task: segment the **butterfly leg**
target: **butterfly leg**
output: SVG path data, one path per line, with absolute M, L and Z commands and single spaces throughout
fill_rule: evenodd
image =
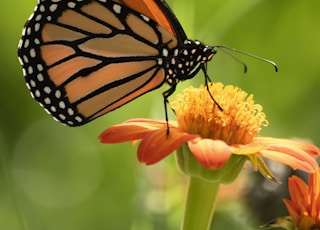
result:
M 167 105 L 169 104 L 168 98 L 175 92 L 176 88 L 176 84 L 177 86 L 176 82 L 175 84 L 172 84 L 170 88 L 161 94 L 163 94 L 164 101 L 165 117 L 166 122 L 167 126 L 167 135 L 171 134 L 170 133 L 169 128 L 169 122 Z
M 190 74 L 188 76 L 186 79 L 190 79 L 192 78 L 201 70 L 203 71 L 205 78 L 205 82 L 206 88 L 211 98 L 217 106 L 218 106 L 219 110 L 223 111 L 223 109 L 214 98 L 209 89 L 209 87 L 208 83 L 211 82 L 212 82 L 210 78 L 207 73 L 207 63 L 205 62 L 201 62 L 197 68 Z
M 214 98 L 209 89 L 209 87 L 208 83 L 211 82 L 212 82 L 210 78 L 207 73 L 207 68 L 206 63 L 202 63 L 200 66 L 204 74 L 205 78 L 205 80 L 206 88 L 211 98 L 217 106 L 221 112 L 222 110 L 223 112 L 223 109 L 219 104 Z

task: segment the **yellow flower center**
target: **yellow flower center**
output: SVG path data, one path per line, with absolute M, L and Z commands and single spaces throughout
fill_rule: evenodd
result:
M 222 107 L 223 111 L 221 111 L 210 96 L 205 85 L 198 88 L 190 87 L 184 90 L 183 94 L 177 95 L 176 99 L 170 103 L 171 108 L 175 111 L 180 128 L 187 132 L 201 135 L 203 138 L 219 139 L 224 141 L 228 144 L 246 144 L 251 142 L 254 137 L 258 134 L 262 125 L 267 127 L 268 123 L 265 115 L 262 111 L 262 106 L 258 104 L 254 104 L 253 95 L 248 96 L 248 94 L 240 89 L 231 85 L 225 86 L 221 83 L 209 83 L 208 87 L 212 95 L 219 105 Z

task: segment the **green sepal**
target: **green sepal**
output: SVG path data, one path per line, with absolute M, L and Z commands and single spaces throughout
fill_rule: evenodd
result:
M 262 226 L 259 227 L 265 229 L 270 229 L 275 228 L 279 229 L 279 228 L 287 230 L 294 230 L 296 229 L 291 217 L 289 216 L 283 216 L 285 217 L 280 217 L 271 221 L 266 224 Z
M 200 164 L 193 155 L 190 151 L 187 144 L 183 144 L 181 147 L 176 150 L 176 160 L 178 167 L 184 174 L 200 179 L 211 182 L 227 184 L 233 182 L 236 178 L 243 166 L 246 160 L 248 160 L 247 156 L 231 154 L 233 155 L 230 158 L 220 169 L 216 170 L 207 169 Z

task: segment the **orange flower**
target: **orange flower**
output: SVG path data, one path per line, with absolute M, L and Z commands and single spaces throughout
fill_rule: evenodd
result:
M 170 104 L 177 117 L 177 122 L 173 121 L 169 122 L 170 129 L 169 135 L 167 135 L 167 127 L 165 121 L 142 119 L 133 119 L 109 128 L 102 133 L 99 138 L 102 143 L 117 143 L 131 141 L 141 140 L 138 149 L 138 160 L 148 165 L 158 162 L 180 147 L 187 145 L 192 154 L 201 165 L 209 170 L 221 168 L 229 159 L 233 155 L 237 155 L 251 160 L 255 168 L 259 170 L 262 174 L 270 179 L 273 177 L 263 162 L 262 157 L 268 158 L 290 166 L 295 169 L 299 169 L 309 172 L 319 167 L 314 158 L 319 156 L 319 149 L 313 145 L 306 143 L 292 140 L 267 137 L 257 137 L 261 127 L 268 124 L 265 115 L 262 111 L 262 106 L 254 103 L 252 95 L 248 96 L 245 92 L 234 86 L 228 86 L 224 87 L 221 83 L 209 84 L 209 90 L 224 111 L 221 111 L 213 101 L 208 92 L 206 87 L 195 88 L 189 87 Z
M 285 199 L 283 200 L 293 221 L 295 225 L 297 230 L 301 230 L 320 229 L 320 170 L 318 169 L 310 174 L 308 185 L 306 185 L 304 181 L 297 176 L 293 176 L 289 178 L 288 183 L 291 200 Z

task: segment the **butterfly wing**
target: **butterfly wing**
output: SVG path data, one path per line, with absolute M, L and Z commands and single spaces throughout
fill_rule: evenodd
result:
M 182 44 L 187 38 L 187 37 L 181 25 L 175 15 L 167 4 L 164 0 L 116 0 L 114 1 L 127 6 L 132 9 L 142 14 L 147 16 L 152 19 L 178 39 L 179 43 Z
M 32 96 L 56 119 L 69 126 L 78 126 L 115 109 L 143 94 L 161 86 L 165 80 L 165 69 L 159 62 L 163 45 L 167 44 L 169 49 L 173 49 L 178 46 L 177 34 L 184 33 L 181 27 L 170 10 L 162 0 L 150 1 L 144 0 L 137 5 L 137 0 L 120 1 L 95 0 L 85 1 L 73 1 L 48 0 L 40 1 L 25 27 L 23 32 L 23 36 L 19 44 L 19 59 L 23 66 L 24 75 Z M 160 23 L 153 21 L 157 19 Z

